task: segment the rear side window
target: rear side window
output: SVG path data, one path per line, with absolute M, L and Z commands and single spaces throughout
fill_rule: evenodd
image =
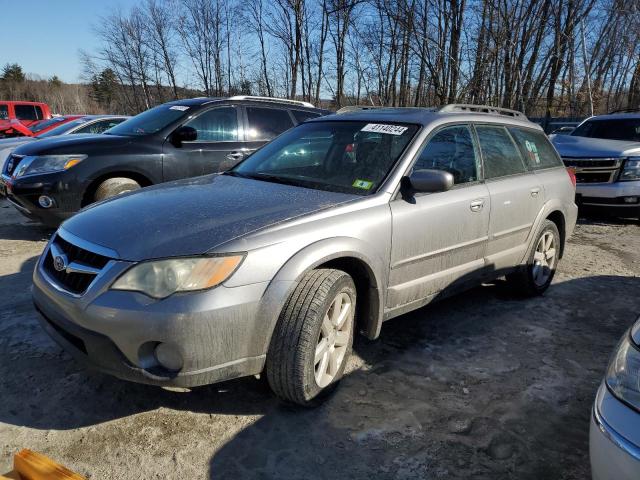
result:
M 497 178 L 510 175 L 519 174 L 526 172 L 520 153 L 510 136 L 504 127 L 498 126 L 490 126 L 482 125 L 476 127 L 479 143 L 483 158 L 484 166 L 484 179 Z
M 8 106 L 6 105 L 0 105 L 0 120 L 4 120 L 8 119 L 9 115 L 8 114 Z
M 516 128 L 509 128 L 509 130 L 518 144 L 524 157 L 528 167 L 533 170 L 555 167 L 562 165 L 561 161 L 545 135 L 541 132 L 526 129 Z
M 434 135 L 420 154 L 414 166 L 414 170 L 423 169 L 435 169 L 447 171 L 453 175 L 455 184 L 474 182 L 478 180 L 478 164 L 471 131 L 468 126 L 459 125 L 443 128 Z
M 249 125 L 249 140 L 269 140 L 274 138 L 285 131 L 293 127 L 293 123 L 287 110 L 271 108 L 249 107 L 246 108 Z
M 291 111 L 295 118 L 298 123 L 301 123 L 307 120 L 312 118 L 316 118 L 321 116 L 321 114 L 305 111 L 297 110 L 293 110 Z
M 20 120 L 38 120 L 39 118 L 36 110 L 34 106 L 30 105 L 16 105 L 14 106 L 16 118 Z M 41 114 L 40 117 L 41 119 Z

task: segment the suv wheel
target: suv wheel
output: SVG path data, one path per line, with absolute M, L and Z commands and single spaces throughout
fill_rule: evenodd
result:
M 518 271 L 506 276 L 507 280 L 518 292 L 528 296 L 541 295 L 548 288 L 552 281 L 556 270 L 560 252 L 560 236 L 556 224 L 549 220 L 545 220 L 534 244 L 534 248 L 530 255 L 526 265 L 523 265 Z
M 110 178 L 102 182 L 95 191 L 94 197 L 94 201 L 99 201 L 125 193 L 134 190 L 140 189 L 141 187 L 139 183 L 132 179 L 123 177 L 117 177 L 113 178 Z
M 356 303 L 356 290 L 352 278 L 344 271 L 329 269 L 318 269 L 309 272 L 303 277 L 285 304 L 274 331 L 266 361 L 266 369 L 269 385 L 276 395 L 285 400 L 305 406 L 313 406 L 327 393 L 333 390 L 343 373 L 350 353 L 353 340 L 354 318 Z

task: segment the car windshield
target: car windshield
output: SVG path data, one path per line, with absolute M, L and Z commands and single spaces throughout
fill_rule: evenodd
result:
M 44 132 L 36 136 L 38 139 L 51 137 L 63 134 L 78 126 L 83 124 L 87 122 L 87 120 L 83 118 L 71 121 L 58 126 L 46 132 Z
M 62 122 L 66 122 L 68 118 L 62 117 L 56 117 L 51 119 L 42 121 L 36 124 L 31 126 L 30 129 L 34 134 Z
M 111 135 L 140 136 L 156 133 L 186 114 L 190 108 L 189 106 L 173 105 L 161 105 L 141 113 L 108 130 L 105 134 Z
M 392 168 L 418 130 L 418 126 L 398 123 L 382 123 L 341 121 L 339 122 L 312 122 L 301 125 L 285 133 L 259 150 L 226 174 L 231 175 L 310 188 L 363 195 L 374 193 Z
M 640 141 L 640 118 L 634 119 L 607 119 L 597 120 L 599 119 L 588 120 L 574 130 L 571 134 L 573 136 L 587 137 L 594 138 L 615 140 L 634 141 Z

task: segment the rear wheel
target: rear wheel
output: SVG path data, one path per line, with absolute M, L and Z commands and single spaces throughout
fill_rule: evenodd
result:
M 506 276 L 508 283 L 519 293 L 529 296 L 540 295 L 546 291 L 552 281 L 555 274 L 560 252 L 560 237 L 558 229 L 555 223 L 549 220 L 545 220 L 539 233 L 536 239 L 534 248 L 530 255 L 526 264 L 521 266 L 519 270 Z
M 95 191 L 94 197 L 94 201 L 99 201 L 141 188 L 139 183 L 132 179 L 124 177 L 116 177 L 114 178 L 110 178 L 102 182 Z
M 266 373 L 271 389 L 282 399 L 305 406 L 314 406 L 327 393 L 333 389 L 342 376 L 350 353 L 353 340 L 354 318 L 356 303 L 356 290 L 352 278 L 344 271 L 329 269 L 317 269 L 306 274 L 293 292 L 285 305 L 275 328 L 267 357 Z

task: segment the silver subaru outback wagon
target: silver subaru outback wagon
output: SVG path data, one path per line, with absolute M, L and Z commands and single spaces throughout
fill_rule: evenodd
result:
M 285 133 L 227 172 L 152 187 L 91 206 L 65 222 L 51 239 L 35 268 L 33 298 L 45 330 L 76 358 L 101 371 L 129 380 L 164 386 L 197 386 L 249 375 L 265 374 L 273 391 L 283 399 L 303 405 L 315 405 L 342 377 L 356 331 L 373 340 L 379 335 L 382 322 L 484 281 L 503 276 L 523 294 L 542 294 L 550 285 L 566 240 L 576 224 L 575 185 L 541 129 L 516 111 L 486 107 L 450 105 L 439 109 L 386 109 L 354 111 L 309 121 Z

